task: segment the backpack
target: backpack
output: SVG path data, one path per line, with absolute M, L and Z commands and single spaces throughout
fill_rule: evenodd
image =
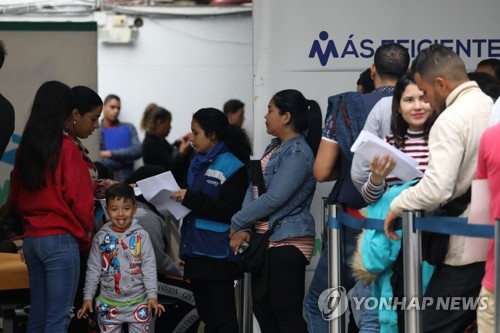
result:
M 353 191 L 358 192 L 354 187 L 350 178 L 350 169 L 353 157 L 353 153 L 349 150 L 363 128 L 368 114 L 365 108 L 364 102 L 360 94 L 356 92 L 346 92 L 328 97 L 328 107 L 323 131 L 323 135 L 329 137 L 333 137 L 339 145 L 341 157 L 340 158 L 340 174 L 328 198 L 328 203 L 338 203 L 339 199 L 340 189 L 345 186 L 351 186 Z M 360 194 L 359 199 L 364 203 Z

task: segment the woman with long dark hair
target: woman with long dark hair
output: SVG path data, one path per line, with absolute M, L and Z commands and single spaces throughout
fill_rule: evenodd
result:
M 413 74 L 407 73 L 400 78 L 395 85 L 392 103 L 391 124 L 391 132 L 386 138 L 387 142 L 419 162 L 418 168 L 422 173 L 426 170 L 429 160 L 428 138 L 430 130 L 438 115 L 425 100 L 423 91 L 419 89 L 415 82 Z M 401 274 L 394 274 L 394 263 L 400 250 L 401 242 L 387 239 L 384 232 L 375 230 L 364 230 L 360 237 L 353 259 L 353 273 L 358 281 L 350 293 L 352 297 L 377 297 L 377 299 L 388 299 L 399 295 L 393 294 L 393 285 L 402 285 Z M 366 202 L 370 204 L 367 208 L 367 214 L 369 218 L 381 219 L 385 217 L 391 200 L 410 184 L 390 174 L 395 166 L 396 162 L 390 155 L 374 156 L 370 164 L 371 174 L 363 186 L 361 193 Z M 358 324 L 362 332 L 398 332 L 397 312 L 390 309 L 379 309 L 375 311 L 361 308 L 353 310 L 360 313 Z M 424 286 L 432 273 L 432 268 L 425 263 L 422 269 Z
M 184 277 L 190 281 L 200 319 L 205 323 L 205 332 L 232 333 L 239 331 L 236 313 L 234 280 L 242 277 L 236 262 L 236 257 L 229 246 L 229 232 L 232 215 L 240 209 L 248 183 L 248 172 L 246 166 L 249 161 L 250 147 L 247 137 L 241 128 L 229 124 L 226 116 L 219 110 L 212 108 L 198 110 L 193 116 L 191 126 L 192 130 L 191 139 L 192 146 L 196 153 L 190 165 L 187 178 L 187 189 L 182 189 L 173 194 L 171 197 L 192 210 L 184 219 L 181 227 L 180 258 L 185 261 Z
M 72 309 L 78 282 L 80 265 L 80 251 L 88 250 L 90 243 L 90 233 L 94 225 L 93 206 L 93 189 L 88 167 L 73 139 L 64 133 L 65 125 L 76 126 L 81 119 L 77 114 L 74 94 L 68 86 L 58 81 L 50 81 L 41 85 L 36 94 L 28 121 L 25 127 L 19 147 L 13 172 L 11 191 L 12 204 L 23 223 L 25 234 L 23 249 L 28 268 L 30 284 L 30 313 L 27 330 L 30 333 L 49 332 L 53 333 L 66 332 L 72 316 Z
M 89 137 L 99 126 L 98 120 L 101 114 L 103 107 L 103 102 L 99 95 L 93 89 L 82 85 L 71 88 L 75 97 L 75 108 L 64 124 L 64 135 L 75 143 L 79 149 L 82 158 L 87 166 L 92 182 L 95 199 L 104 199 L 105 190 L 115 181 L 109 179 L 99 179 L 99 174 L 96 166 L 89 156 L 89 152 L 80 140 Z M 81 308 L 83 299 L 83 291 L 88 254 L 87 250 L 80 253 L 80 277 L 75 300 L 75 308 Z M 69 331 L 76 333 L 88 331 L 88 320 L 75 318 L 71 321 Z M 112 172 L 110 177 L 112 178 Z M 100 205 L 100 203 L 95 204 Z
M 300 91 L 288 89 L 278 92 L 271 99 L 268 106 L 268 112 L 265 117 L 267 132 L 275 137 L 266 149 L 261 160 L 261 164 L 266 192 L 259 196 L 254 195 L 251 185 L 248 189 L 242 209 L 232 217 L 231 248 L 236 252 L 243 241 L 250 241 L 250 229 L 255 233 L 264 233 L 278 220 L 279 224 L 271 235 L 269 245 L 267 274 L 252 274 L 252 287 L 256 284 L 266 285 L 265 291 L 252 288 L 252 305 L 262 333 L 272 332 L 301 333 L 307 332 L 306 324 L 302 314 L 305 283 L 305 269 L 311 259 L 315 241 L 315 224 L 310 209 L 316 186 L 316 182 L 313 176 L 314 159 L 321 139 L 321 110 L 315 101 L 306 99 Z
M 411 73 L 408 73 L 399 79 L 395 86 L 392 103 L 391 124 L 391 133 L 386 137 L 386 141 L 398 149 L 419 161 L 419 170 L 425 172 L 428 162 L 428 151 L 427 142 L 430 130 L 438 115 L 437 112 L 433 111 L 429 104 L 424 101 L 423 92 L 419 90 Z M 361 194 L 366 202 L 371 204 L 376 202 L 382 195 L 389 186 L 404 183 L 399 179 L 389 175 L 395 165 L 395 160 L 389 156 L 376 156 L 370 165 L 371 173 L 369 178 L 362 188 Z

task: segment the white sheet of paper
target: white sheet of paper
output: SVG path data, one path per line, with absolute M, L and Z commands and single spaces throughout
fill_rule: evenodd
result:
M 134 194 L 135 196 L 139 196 L 143 194 L 142 193 L 139 187 L 135 187 L 133 188 L 134 190 Z
M 396 164 L 390 176 L 394 176 L 404 181 L 410 181 L 423 175 L 423 173 L 417 169 L 418 161 L 378 137 L 371 133 L 363 130 L 358 137 L 351 148 L 351 151 L 359 155 L 371 163 L 376 154 L 380 157 L 387 154 L 393 157 L 396 162 Z
M 170 198 L 170 195 L 174 192 L 179 190 L 180 188 L 176 182 L 171 172 L 169 171 L 152 177 L 147 178 L 137 182 L 137 185 L 145 199 L 151 203 L 157 208 L 159 212 L 165 215 L 172 215 L 177 219 L 181 219 L 191 211 L 180 203 Z
M 107 205 L 106 204 L 106 200 L 104 199 L 98 199 L 104 211 L 105 221 L 109 221 L 110 219 L 106 209 Z
M 490 196 L 487 179 L 477 179 L 472 181 L 471 205 L 468 220 L 468 224 L 483 225 L 490 225 Z M 473 237 L 465 237 L 463 260 L 466 262 L 470 262 L 485 261 L 488 247 L 489 239 Z

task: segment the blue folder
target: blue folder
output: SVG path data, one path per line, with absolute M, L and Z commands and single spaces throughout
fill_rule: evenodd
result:
M 116 149 L 127 148 L 131 146 L 131 136 L 129 128 L 126 126 L 119 126 L 121 127 L 107 128 L 103 130 L 104 141 L 106 150 L 114 150 Z

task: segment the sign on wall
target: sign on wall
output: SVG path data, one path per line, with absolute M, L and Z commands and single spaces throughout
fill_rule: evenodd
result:
M 412 59 L 424 48 L 434 43 L 440 43 L 453 49 L 462 57 L 468 70 L 472 71 L 480 60 L 488 58 L 500 58 L 500 21 L 497 16 L 500 11 L 500 0 L 484 0 L 479 3 L 462 0 L 419 1 L 403 0 L 352 0 L 343 2 L 327 0 L 306 1 L 294 0 L 254 0 L 254 103 L 255 155 L 260 156 L 269 141 L 263 119 L 270 98 L 278 91 L 291 88 L 300 90 L 306 98 L 318 101 L 325 115 L 328 96 L 343 92 L 356 90 L 356 81 L 360 73 L 371 65 L 376 48 L 384 43 L 395 42 L 407 47 Z M 333 183 L 318 184 L 312 208 L 316 221 L 318 236 L 321 229 L 321 215 L 322 209 L 320 198 L 328 194 Z M 313 268 L 318 256 L 317 250 L 313 264 Z

